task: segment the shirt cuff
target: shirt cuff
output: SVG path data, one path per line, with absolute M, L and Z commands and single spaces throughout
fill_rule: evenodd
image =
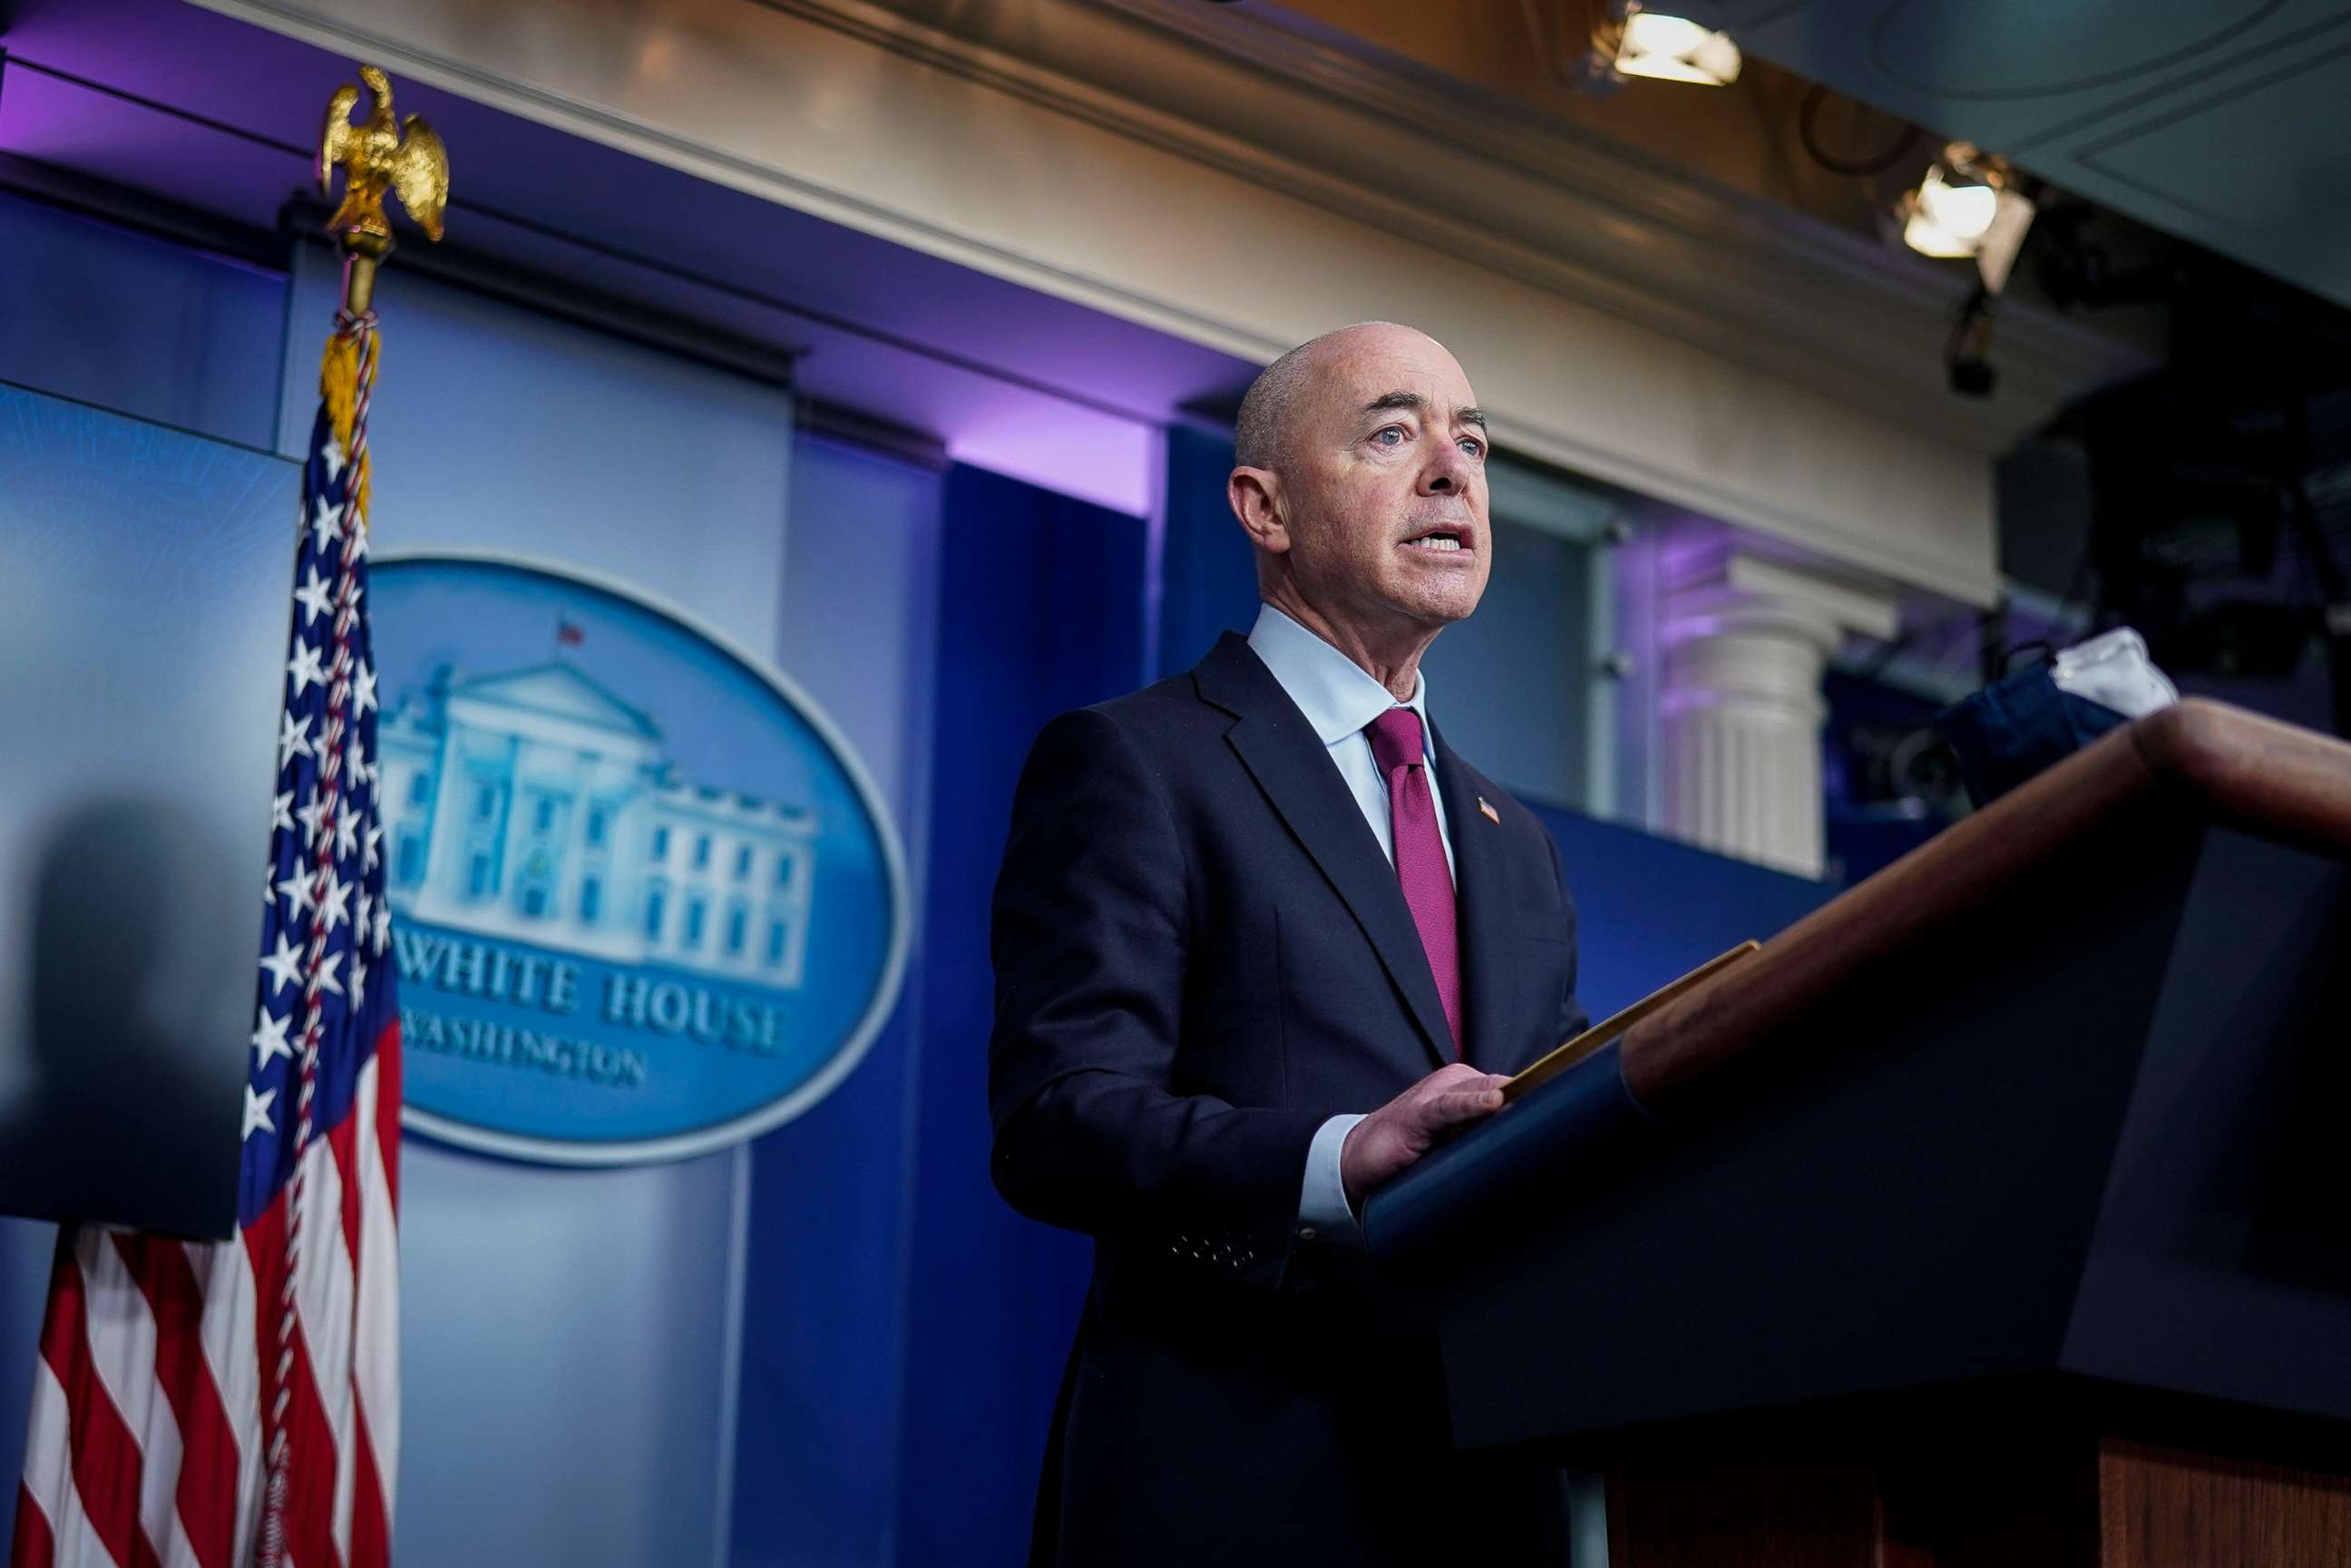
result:
M 1330 1118 L 1319 1128 L 1310 1146 L 1299 1207 L 1299 1240 L 1311 1242 L 1323 1238 L 1328 1231 L 1332 1239 L 1353 1232 L 1359 1221 L 1346 1197 L 1342 1173 L 1342 1150 L 1348 1133 L 1366 1117 L 1362 1114 L 1343 1114 Z

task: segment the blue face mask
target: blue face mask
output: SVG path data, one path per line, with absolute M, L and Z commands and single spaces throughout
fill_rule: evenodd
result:
M 2103 633 L 2044 664 L 2012 674 L 1942 711 L 1934 723 L 1957 756 L 1959 770 L 1971 800 L 1980 808 L 2106 732 L 2177 700 L 2177 689 L 2148 660 L 2145 643 L 2127 628 Z

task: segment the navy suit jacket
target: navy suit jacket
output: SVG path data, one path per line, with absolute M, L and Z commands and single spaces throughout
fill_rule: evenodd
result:
M 1481 1493 L 1513 1548 L 1529 1516 L 1449 1445 L 1432 1340 L 1346 1238 L 1301 1238 L 1296 1218 L 1309 1145 L 1328 1116 L 1375 1109 L 1454 1055 L 1438 994 L 1395 874 L 1322 741 L 1243 638 L 1228 632 L 1195 670 L 1124 697 L 1059 716 L 1038 737 L 1020 779 L 992 913 L 997 1003 L 990 1061 L 994 1182 L 1016 1209 L 1096 1239 L 1093 1279 L 1059 1405 L 1040 1492 L 1033 1561 L 1071 1563 L 1458 1561 Z M 1489 1071 L 1514 1071 L 1580 1029 L 1574 917 L 1553 841 L 1539 821 L 1447 747 L 1439 730 L 1434 749 L 1455 852 L 1467 1061 Z

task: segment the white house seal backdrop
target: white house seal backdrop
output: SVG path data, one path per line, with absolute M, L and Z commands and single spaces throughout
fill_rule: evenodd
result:
M 374 579 L 385 845 L 408 1065 L 407 1119 L 417 1130 L 486 1152 L 557 1163 L 607 1164 L 683 1157 L 752 1136 L 813 1104 L 850 1071 L 885 1019 L 904 971 L 905 901 L 901 852 L 872 783 L 829 720 L 783 677 L 685 617 L 619 586 L 507 559 L 433 556 L 384 559 Z

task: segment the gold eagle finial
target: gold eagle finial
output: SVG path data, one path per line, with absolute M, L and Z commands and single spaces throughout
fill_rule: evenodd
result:
M 443 143 L 422 116 L 411 114 L 402 127 L 393 117 L 390 79 L 380 68 L 364 64 L 358 73 L 374 105 L 366 119 L 355 123 L 349 118 L 360 90 L 346 83 L 336 89 L 326 115 L 317 165 L 321 193 L 331 197 L 333 171 L 340 164 L 346 174 L 345 194 L 326 226 L 348 251 L 378 261 L 392 247 L 392 235 L 382 205 L 387 191 L 397 195 L 409 215 L 434 242 L 441 239 L 449 184 L 448 162 Z

